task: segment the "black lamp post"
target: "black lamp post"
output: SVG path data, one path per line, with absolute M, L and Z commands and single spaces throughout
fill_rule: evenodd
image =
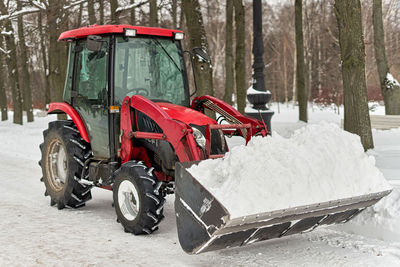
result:
M 262 5 L 261 0 L 253 0 L 253 30 L 254 34 L 253 45 L 253 50 L 252 50 L 254 58 L 253 67 L 253 85 L 247 91 L 247 100 L 254 106 L 251 108 L 246 108 L 246 115 L 259 119 L 261 119 L 260 114 L 267 127 L 269 132 L 271 132 L 271 119 L 274 113 L 273 111 L 269 110 L 266 104 L 270 101 L 271 97 L 271 93 L 265 89 L 264 72 L 264 67 L 263 56 L 264 50 L 262 32 Z

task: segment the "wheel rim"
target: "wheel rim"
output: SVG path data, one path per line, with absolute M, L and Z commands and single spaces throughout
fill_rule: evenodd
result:
M 118 188 L 118 204 L 122 214 L 127 220 L 132 221 L 136 218 L 139 212 L 140 206 L 140 201 L 138 192 L 134 184 L 128 180 L 123 180 L 120 184 Z
M 60 140 L 55 139 L 51 142 L 49 146 L 48 161 L 48 171 L 49 181 L 52 188 L 56 191 L 61 191 L 66 183 L 68 166 L 67 165 L 67 157 L 65 149 L 63 145 Z

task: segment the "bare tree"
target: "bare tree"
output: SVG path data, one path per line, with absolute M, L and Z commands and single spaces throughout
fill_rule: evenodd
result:
M 18 32 L 18 42 L 20 54 L 20 59 L 22 75 L 23 79 L 21 79 L 21 83 L 23 96 L 23 107 L 27 114 L 27 121 L 31 123 L 34 119 L 33 115 L 32 98 L 31 81 L 29 69 L 29 61 L 27 53 L 26 41 L 25 38 L 24 29 L 23 16 L 19 16 L 17 20 Z M 22 9 L 22 4 L 19 0 L 17 3 L 17 9 L 20 10 Z
M 235 17 L 236 35 L 236 50 L 235 65 L 236 83 L 237 99 L 238 111 L 244 114 L 245 110 L 246 102 L 246 77 L 245 54 L 245 19 L 244 8 L 242 0 L 234 0 Z
M 22 103 L 22 95 L 20 86 L 19 81 L 19 73 L 17 63 L 17 49 L 14 36 L 14 31 L 10 20 L 5 20 L 4 24 L 5 30 L 8 34 L 5 35 L 6 50 L 8 54 L 6 58 L 6 62 L 8 71 L 8 77 L 12 93 L 13 105 L 14 107 L 13 122 L 17 124 L 23 124 L 23 116 L 22 112 L 23 108 Z M 3 14 L 9 14 L 8 10 L 3 1 L 0 1 L 0 12 Z
M 368 106 L 365 71 L 365 50 L 362 27 L 361 16 L 361 7 L 360 0 L 335 0 L 335 10 L 339 32 L 339 40 L 341 53 L 343 86 L 344 92 L 344 128 L 345 130 L 359 135 L 362 143 L 365 150 L 370 149 L 374 147 L 373 143 Z
M 110 23 L 113 24 L 119 24 L 119 12 L 117 12 L 118 6 L 118 0 L 110 0 Z
M 4 74 L 5 72 L 3 59 L 6 55 L 7 56 L 6 51 L 0 51 L 4 56 L 0 56 L 0 102 L 1 120 L 3 121 L 8 120 L 8 114 L 6 90 L 6 85 L 4 79 Z M 0 35 L 0 47 L 3 47 L 3 37 L 4 36 Z
M 48 5 L 46 9 L 47 25 L 48 25 L 47 30 L 49 38 L 49 47 L 48 51 L 49 65 L 49 79 L 53 94 L 50 96 L 52 97 L 51 101 L 54 102 L 62 101 L 63 97 L 64 82 L 65 78 L 66 68 L 65 59 L 67 56 L 67 48 L 65 42 L 58 42 L 58 38 L 61 32 L 67 29 L 68 24 L 66 10 L 64 7 L 66 3 L 65 0 L 48 0 Z M 66 119 L 66 116 L 62 114 L 58 114 L 58 119 Z
M 50 86 L 49 71 L 48 63 L 47 58 L 47 54 L 48 48 L 45 43 L 46 38 L 43 32 L 42 13 L 43 12 L 39 12 L 38 15 L 38 26 L 40 42 L 40 48 L 43 65 L 44 73 L 44 81 L 45 79 L 44 88 L 44 94 L 45 98 L 44 104 L 49 104 L 51 100 Z
M 202 14 L 201 12 L 200 5 L 198 0 L 184 0 L 182 2 L 185 15 L 189 38 L 189 45 L 191 49 L 196 48 L 201 48 L 207 52 L 208 52 L 208 43 L 204 27 Z M 211 65 L 205 62 L 196 56 L 193 59 L 196 78 L 198 88 L 197 94 L 200 95 L 207 95 L 205 94 L 213 95 L 214 93 L 212 71 Z
M 130 12 L 130 21 L 131 25 L 135 25 L 136 23 L 136 9 L 137 8 L 133 7 Z M 130 4 L 133 5 L 135 2 L 135 0 L 130 0 Z
M 232 99 L 234 92 L 234 79 L 233 56 L 233 4 L 232 0 L 226 0 L 226 24 L 225 47 L 225 71 L 226 69 L 225 77 L 225 86 L 224 101 L 230 104 L 233 103 Z
M 90 24 L 92 25 L 96 23 L 95 9 L 94 8 L 95 0 L 87 0 L 88 11 L 89 23 Z
M 100 20 L 99 21 L 100 25 L 103 25 L 104 23 L 104 0 L 98 0 L 99 4 L 99 5 Z
M 149 23 L 150 27 L 157 27 L 158 25 L 158 13 L 157 0 L 150 0 L 149 3 L 150 12 Z
M 178 6 L 178 0 L 171 0 L 171 15 L 173 24 L 173 28 L 176 29 L 178 26 L 178 14 L 177 10 Z
M 308 121 L 307 107 L 308 101 L 308 97 L 307 90 L 305 86 L 305 76 L 304 53 L 303 31 L 302 12 L 302 0 L 295 0 L 295 15 L 296 49 L 296 58 L 297 56 L 296 62 L 297 66 L 296 67 L 296 77 L 297 93 L 297 97 L 299 105 L 299 120 L 306 122 Z
M 382 16 L 382 0 L 373 0 L 373 17 L 374 39 L 375 56 L 381 89 L 385 104 L 385 110 L 387 115 L 400 115 L 400 84 L 394 82 L 389 70 L 386 54 L 385 44 L 384 31 Z

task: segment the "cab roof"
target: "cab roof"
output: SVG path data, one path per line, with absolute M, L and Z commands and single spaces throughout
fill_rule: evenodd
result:
M 124 33 L 124 29 L 136 29 L 138 35 L 149 35 L 165 37 L 173 37 L 175 33 L 183 31 L 178 30 L 174 30 L 161 28 L 147 27 L 127 25 L 90 25 L 90 26 L 78 28 L 78 29 L 71 30 L 61 33 L 58 39 L 60 41 L 67 41 L 75 39 L 80 39 L 85 38 L 90 35 L 97 35 L 113 33 Z

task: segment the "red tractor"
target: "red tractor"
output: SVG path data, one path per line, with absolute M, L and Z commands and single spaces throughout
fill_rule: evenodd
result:
M 175 208 L 180 243 L 186 252 L 195 253 L 227 247 L 244 245 L 255 241 L 278 237 L 311 229 L 321 222 L 322 214 L 330 214 L 326 224 L 345 221 L 366 206 L 366 201 L 331 203 L 335 208 L 329 211 L 321 211 L 320 203 L 316 206 L 314 214 L 312 205 L 305 212 L 301 208 L 294 210 L 289 209 L 279 213 L 252 216 L 231 222 L 227 210 L 185 170 L 191 165 L 202 160 L 222 157 L 229 150 L 224 136 L 239 135 L 249 141 L 253 135 L 267 136 L 268 132 L 262 121 L 244 116 L 229 105 L 211 96 L 195 97 L 192 102 L 181 42 L 185 35 L 181 31 L 125 25 L 96 25 L 63 32 L 58 40 L 69 42 L 69 55 L 63 102 L 49 104 L 49 114 L 66 113 L 72 120 L 50 122 L 48 129 L 43 132 L 44 140 L 40 147 L 42 154 L 40 163 L 46 188 L 45 195 L 50 196 L 50 204 L 62 209 L 66 207 L 76 208 L 84 206 L 86 201 L 91 200 L 91 188 L 95 186 L 113 191 L 113 200 L 118 220 L 126 231 L 135 234 L 149 234 L 156 230 L 163 217 L 163 209 L 166 194 L 175 193 Z M 205 64 L 210 64 L 208 56 L 200 49 L 194 49 L 188 54 L 201 58 Z M 205 115 L 205 108 L 214 112 L 226 122 L 222 124 Z M 340 209 L 342 203 L 346 203 L 346 209 Z M 367 203 L 376 202 L 374 198 Z
M 51 205 L 55 205 L 60 209 L 67 207 L 77 208 L 83 206 L 91 197 L 90 189 L 95 186 L 113 190 L 115 207 L 119 221 L 127 232 L 138 234 L 149 234 L 155 230 L 163 217 L 163 207 L 166 194 L 174 192 L 175 163 L 180 162 L 198 161 L 210 158 L 222 157 L 228 149 L 224 134 L 245 135 L 248 141 L 255 134 L 266 135 L 267 131 L 261 121 L 243 116 L 232 107 L 221 101 L 210 96 L 197 97 L 190 103 L 189 85 L 181 43 L 184 36 L 182 31 L 124 25 L 105 25 L 84 27 L 62 33 L 58 40 L 69 42 L 69 55 L 63 103 L 50 103 L 49 114 L 66 113 L 72 120 L 50 122 L 48 129 L 44 131 L 44 142 L 41 146 L 43 178 L 46 188 L 46 193 L 51 199 Z M 234 125 L 220 125 L 213 119 L 203 113 L 205 108 L 216 111 Z M 204 64 L 209 64 L 207 56 L 198 48 L 191 53 L 204 58 Z

